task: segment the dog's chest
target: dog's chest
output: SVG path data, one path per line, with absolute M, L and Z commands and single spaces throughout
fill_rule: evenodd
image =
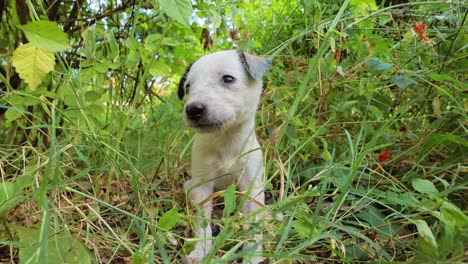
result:
M 235 145 L 219 144 L 214 144 L 206 141 L 200 142 L 196 140 L 193 147 L 192 156 L 192 172 L 194 178 L 201 178 L 207 180 L 213 180 L 217 189 L 222 189 L 232 184 L 235 184 L 240 175 L 242 175 L 247 163 L 248 158 L 250 154 L 244 150 L 241 146 Z
M 236 184 L 240 175 L 244 172 L 246 165 L 246 156 L 240 156 L 243 155 L 239 152 L 227 153 L 223 152 L 219 152 L 216 160 L 214 164 L 212 164 L 213 168 L 219 168 L 217 175 L 213 175 L 215 178 L 215 188 L 221 190 L 225 189 L 232 184 Z

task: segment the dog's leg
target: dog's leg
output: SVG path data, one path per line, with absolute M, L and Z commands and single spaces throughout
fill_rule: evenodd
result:
M 261 210 L 265 202 L 263 180 L 263 168 L 262 157 L 260 149 L 246 167 L 242 176 L 246 179 L 239 182 L 239 190 L 249 192 L 249 198 L 244 205 L 242 211 L 244 215 L 248 215 L 256 212 L 255 218 L 255 222 L 258 223 L 263 219 L 265 213 L 257 211 Z M 260 229 L 259 231 L 255 233 L 254 238 L 255 242 L 253 243 L 248 242 L 243 245 L 244 251 L 254 251 L 256 256 L 251 258 L 245 258 L 243 263 L 249 263 L 254 264 L 261 263 L 264 259 L 260 256 L 263 250 L 262 245 L 263 235 Z
M 188 196 L 191 202 L 197 207 L 201 207 L 203 211 L 203 215 L 202 218 L 195 221 L 196 237 L 201 240 L 196 242 L 194 250 L 187 256 L 183 263 L 199 263 L 208 253 L 211 249 L 212 245 L 212 230 L 209 221 L 211 219 L 212 211 L 212 201 L 210 200 L 205 203 L 206 204 L 201 205 L 199 204 L 203 201 L 213 193 L 213 184 L 209 182 L 203 184 L 199 186 L 192 187 L 191 180 L 184 185 L 184 189 L 188 192 Z

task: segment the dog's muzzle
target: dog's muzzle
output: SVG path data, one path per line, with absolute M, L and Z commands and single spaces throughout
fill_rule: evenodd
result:
M 204 104 L 196 102 L 186 105 L 185 110 L 186 115 L 189 126 L 195 129 L 199 132 L 210 132 L 221 128 L 224 123 L 222 120 L 210 120 L 208 117 L 208 110 Z
M 185 111 L 187 116 L 189 120 L 194 121 L 198 121 L 204 116 L 205 110 L 206 108 L 204 104 L 198 103 L 192 103 L 188 105 L 187 104 Z

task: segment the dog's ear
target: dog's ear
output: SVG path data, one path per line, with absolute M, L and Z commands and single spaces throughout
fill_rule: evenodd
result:
M 181 78 L 179 82 L 178 89 L 178 97 L 181 101 L 182 100 L 184 96 L 186 91 L 185 90 L 185 83 L 187 79 L 187 76 L 191 68 L 192 64 L 190 64 L 185 71 Z
M 266 73 L 267 73 L 271 65 L 272 61 L 271 59 L 257 56 L 247 53 L 243 52 L 242 50 L 238 50 L 239 57 L 242 63 L 247 71 L 251 76 L 253 79 L 257 80 L 261 80 L 262 76 Z

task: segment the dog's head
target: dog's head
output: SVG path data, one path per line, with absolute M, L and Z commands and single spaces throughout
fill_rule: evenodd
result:
M 263 58 L 240 51 L 231 50 L 213 53 L 202 57 L 189 66 L 181 79 L 179 84 L 178 95 L 180 99 L 187 97 L 187 101 L 184 108 L 184 114 L 187 125 L 193 128 L 198 132 L 211 132 L 221 129 L 225 129 L 253 119 L 257 108 L 262 89 L 261 77 L 268 71 L 271 64 L 271 60 L 267 58 Z

